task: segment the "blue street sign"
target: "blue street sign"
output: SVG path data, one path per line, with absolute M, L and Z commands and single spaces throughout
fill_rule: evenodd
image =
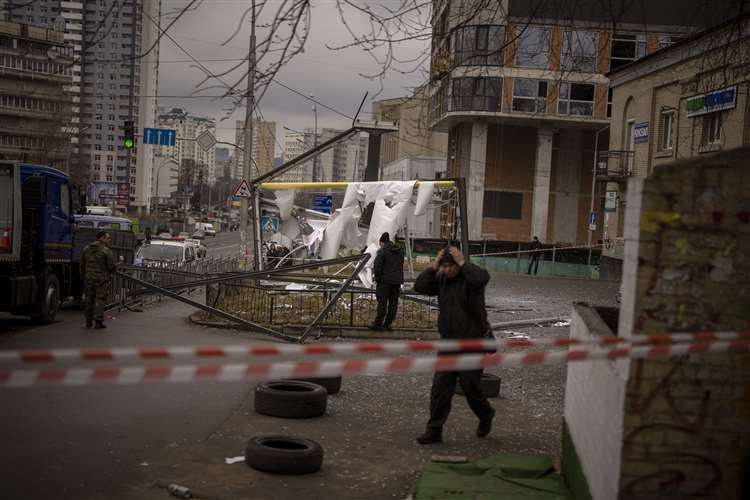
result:
M 144 128 L 143 139 L 143 144 L 152 144 L 166 146 L 175 146 L 176 142 L 176 131 L 171 129 Z
M 591 213 L 590 211 L 589 224 L 595 224 L 596 222 L 596 213 L 592 211 Z
M 261 231 L 267 233 L 274 233 L 278 231 L 279 227 L 279 218 L 274 216 L 261 216 Z
M 312 208 L 317 211 L 327 213 L 329 214 L 332 213 L 333 198 L 329 195 L 315 195 L 313 198 Z

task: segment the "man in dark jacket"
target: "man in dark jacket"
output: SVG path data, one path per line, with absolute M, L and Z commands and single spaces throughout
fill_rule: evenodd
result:
M 96 236 L 96 241 L 86 246 L 82 254 L 80 264 L 80 272 L 83 279 L 86 299 L 85 306 L 86 327 L 89 328 L 95 325 L 96 330 L 106 328 L 103 322 L 104 318 L 104 308 L 109 292 L 111 275 L 116 272 L 116 263 L 114 255 L 110 248 L 111 242 L 111 236 L 105 231 L 99 231 Z
M 464 339 L 485 337 L 488 331 L 487 313 L 485 307 L 485 288 L 489 280 L 489 275 L 486 270 L 465 261 L 463 254 L 455 247 L 451 246 L 447 249 L 441 250 L 431 268 L 424 271 L 418 276 L 414 288 L 418 293 L 439 297 L 438 329 L 442 339 Z M 480 383 L 483 369 L 467 371 L 435 372 L 433 380 L 430 405 L 430 416 L 425 433 L 416 439 L 421 444 L 430 444 L 442 441 L 442 428 L 449 414 L 457 380 L 461 385 L 470 406 L 479 419 L 477 437 L 486 437 L 490 432 L 495 411 L 484 396 Z
M 529 255 L 529 261 L 527 273 L 530 275 L 533 267 L 535 276 L 537 274 L 541 252 L 539 251 L 542 247 L 542 244 L 537 236 L 534 236 L 530 244 L 530 248 L 532 252 Z
M 390 240 L 389 233 L 385 232 L 380 237 L 380 248 L 377 253 L 373 266 L 374 280 L 376 284 L 376 295 L 378 304 L 376 317 L 370 328 L 374 330 L 391 330 L 391 325 L 396 316 L 401 286 L 404 280 L 403 271 L 404 254 L 401 248 L 393 244 Z

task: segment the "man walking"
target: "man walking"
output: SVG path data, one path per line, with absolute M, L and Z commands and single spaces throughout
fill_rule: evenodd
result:
M 401 286 L 404 280 L 403 271 L 404 254 L 401 248 L 393 244 L 390 240 L 389 233 L 385 231 L 380 238 L 380 248 L 377 253 L 373 266 L 374 278 L 376 283 L 377 313 L 376 317 L 370 328 L 374 330 L 392 330 L 391 326 L 396 316 Z
M 86 298 L 85 307 L 86 328 L 94 326 L 97 330 L 106 328 L 103 322 L 104 318 L 104 308 L 109 291 L 111 276 L 116 270 L 116 264 L 114 255 L 110 248 L 111 242 L 111 236 L 105 231 L 99 231 L 96 236 L 96 241 L 88 245 L 82 253 L 80 267 L 81 276 L 84 282 L 84 289 Z
M 537 274 L 538 268 L 542 245 L 540 241 L 537 236 L 534 236 L 530 244 L 530 248 L 532 251 L 529 255 L 529 263 L 527 272 L 530 276 L 533 266 L 535 275 Z
M 414 288 L 418 293 L 438 297 L 439 301 L 438 327 L 441 338 L 448 339 L 471 339 L 484 337 L 488 330 L 487 314 L 485 307 L 485 288 L 489 280 L 489 273 L 485 270 L 466 261 L 463 255 L 455 246 L 440 251 L 431 268 L 424 271 L 418 276 Z M 490 432 L 495 412 L 484 395 L 481 386 L 481 377 L 484 370 L 438 372 L 434 374 L 431 391 L 430 416 L 425 433 L 417 438 L 417 443 L 426 444 L 442 442 L 442 428 L 449 414 L 457 380 L 461 385 L 471 408 L 479 419 L 479 424 L 476 432 L 478 437 L 486 437 Z

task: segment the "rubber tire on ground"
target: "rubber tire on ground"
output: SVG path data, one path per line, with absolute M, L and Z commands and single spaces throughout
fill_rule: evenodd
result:
M 340 391 L 342 383 L 342 376 L 332 377 L 308 378 L 296 378 L 292 380 L 296 380 L 303 381 L 313 383 L 324 387 L 329 395 L 338 393 Z
M 245 452 L 245 465 L 260 471 L 276 474 L 307 474 L 316 472 L 321 468 L 323 460 L 323 450 L 320 444 L 314 441 L 306 439 L 280 435 L 270 435 L 266 436 L 255 436 L 248 441 Z
M 42 297 L 40 302 L 32 311 L 31 317 L 34 322 L 42 324 L 48 324 L 54 322 L 55 318 L 60 306 L 60 286 L 57 277 L 53 274 L 48 274 L 42 292 Z
M 481 385 L 483 393 L 487 398 L 493 398 L 499 396 L 501 381 L 500 377 L 487 373 L 483 373 L 481 380 Z M 464 395 L 464 393 L 460 383 L 457 383 L 456 388 L 456 394 Z
M 257 385 L 255 391 L 255 411 L 261 414 L 285 418 L 309 418 L 321 416 L 326 412 L 328 394 L 325 388 L 317 384 L 295 380 L 280 380 L 265 382 Z

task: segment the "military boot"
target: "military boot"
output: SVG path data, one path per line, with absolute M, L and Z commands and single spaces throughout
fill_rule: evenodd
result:
M 425 432 L 416 439 L 419 444 L 428 445 L 426 444 L 441 443 L 442 441 L 442 429 L 434 429 L 428 427 Z
M 104 321 L 96 320 L 94 328 L 97 329 L 105 329 L 108 327 L 102 322 Z

